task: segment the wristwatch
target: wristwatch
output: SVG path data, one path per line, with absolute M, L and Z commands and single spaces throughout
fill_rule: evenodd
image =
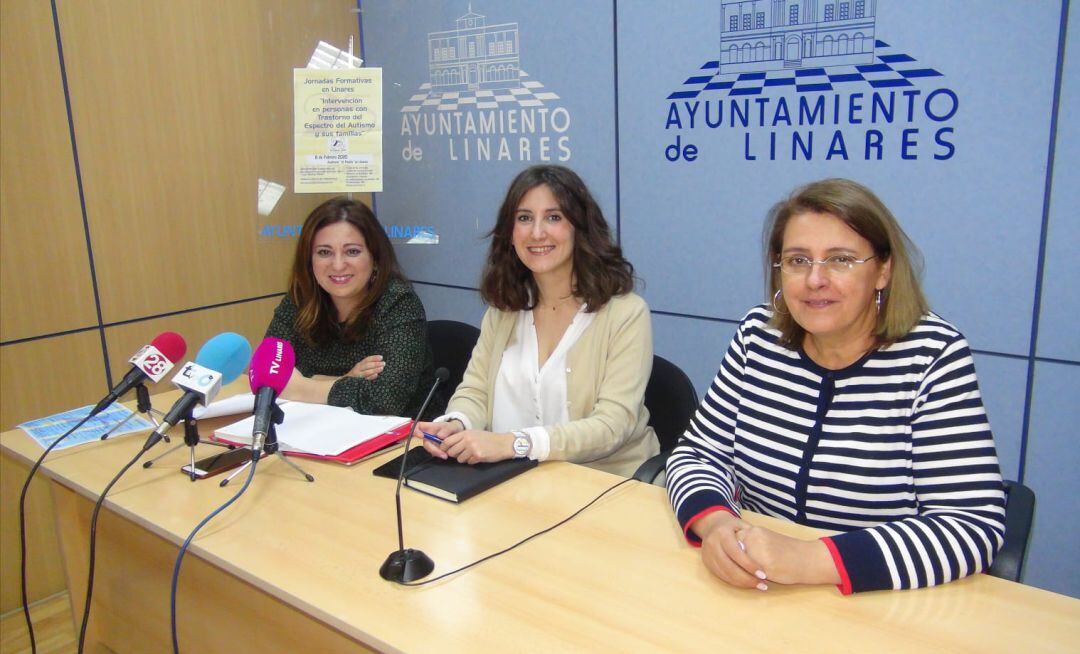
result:
M 528 457 L 532 448 L 532 442 L 531 438 L 526 432 L 520 431 L 512 431 L 514 437 L 513 444 L 514 458 L 520 459 Z

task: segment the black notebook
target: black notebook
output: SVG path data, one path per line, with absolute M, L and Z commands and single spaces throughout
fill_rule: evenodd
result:
M 422 463 L 426 463 L 434 459 L 422 446 L 412 448 L 407 454 L 400 455 L 374 469 L 373 474 L 377 476 L 394 479 L 398 478 L 401 468 L 402 458 L 407 456 L 406 471 L 406 475 L 410 472 L 418 465 Z
M 412 464 L 417 450 L 424 451 L 421 446 L 410 451 L 404 484 L 418 491 L 453 502 L 461 502 L 522 473 L 536 466 L 539 462 L 529 459 L 513 459 L 492 463 L 484 463 L 472 465 L 462 464 L 452 460 L 440 460 L 432 457 L 425 461 L 421 458 L 415 465 Z M 400 456 L 374 470 L 375 475 L 396 477 L 401 465 Z M 392 471 L 392 475 L 385 474 Z

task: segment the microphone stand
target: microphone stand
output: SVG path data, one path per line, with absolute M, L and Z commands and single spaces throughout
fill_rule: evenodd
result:
M 264 447 L 262 451 L 265 455 L 276 454 L 280 460 L 292 467 L 309 482 L 314 482 L 315 478 L 310 474 L 304 471 L 301 467 L 280 451 L 279 445 L 276 435 L 276 425 L 283 422 L 284 414 L 280 407 L 274 402 L 271 413 L 271 423 L 268 430 Z M 219 486 L 224 487 L 234 478 L 254 463 L 254 458 L 238 468 L 221 482 Z
M 102 435 L 100 440 L 106 440 L 119 428 L 138 413 L 145 414 L 155 428 L 161 427 L 156 416 L 164 417 L 164 413 L 153 408 L 151 402 L 148 388 L 143 383 L 139 383 L 134 388 L 136 392 L 137 406 L 137 411 L 130 414 L 111 428 L 109 431 Z M 165 437 L 166 442 L 169 442 L 169 438 Z
M 446 378 L 446 369 L 440 369 L 436 374 L 435 382 L 412 423 L 405 445 L 395 492 L 398 542 L 399 546 L 398 550 L 390 554 L 379 569 L 380 576 L 385 580 L 401 583 L 411 582 L 422 578 L 431 573 L 434 568 L 434 561 L 420 550 L 404 548 L 402 512 L 400 496 L 407 463 L 409 448 L 416 425 L 426 409 L 440 383 Z
M 195 449 L 200 443 L 233 450 L 235 446 L 201 439 L 197 426 L 197 421 L 190 411 L 183 417 L 184 427 L 184 440 L 155 457 L 143 463 L 143 469 L 150 469 L 157 461 L 180 448 L 185 446 L 189 447 L 189 460 L 190 466 L 188 474 L 192 482 L 198 479 L 194 471 L 195 465 Z M 167 434 L 163 439 L 169 441 Z

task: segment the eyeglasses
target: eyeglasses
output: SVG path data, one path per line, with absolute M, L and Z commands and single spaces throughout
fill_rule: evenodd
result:
M 849 272 L 855 265 L 866 263 L 877 256 L 873 255 L 861 260 L 857 259 L 850 255 L 833 255 L 821 260 L 815 260 L 803 255 L 792 255 L 782 258 L 779 262 L 772 265 L 773 268 L 780 268 L 783 273 L 794 275 L 809 273 L 815 264 L 821 264 L 825 270 L 831 273 L 841 274 Z

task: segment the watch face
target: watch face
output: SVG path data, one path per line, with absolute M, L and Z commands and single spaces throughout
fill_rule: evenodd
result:
M 519 436 L 514 438 L 513 447 L 516 456 L 521 457 L 527 456 L 531 448 L 531 444 L 528 438 Z

